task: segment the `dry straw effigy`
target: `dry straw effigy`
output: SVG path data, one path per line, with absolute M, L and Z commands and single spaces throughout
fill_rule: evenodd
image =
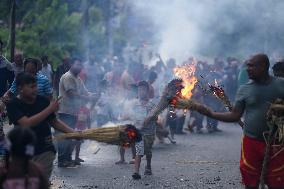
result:
M 56 136 L 56 140 L 71 139 L 77 139 L 81 140 L 82 139 L 93 140 L 104 143 L 116 145 L 127 146 L 130 144 L 140 140 L 141 136 L 139 132 L 136 128 L 136 127 L 132 125 L 127 124 L 125 125 L 121 125 L 109 127 L 88 129 L 80 132 L 70 133 L 63 134 Z
M 271 104 L 267 113 L 267 124 L 269 127 L 269 131 L 263 134 L 266 142 L 266 147 L 265 152 L 260 179 L 260 187 L 261 189 L 265 189 L 265 180 L 267 173 L 267 169 L 269 162 L 269 161 L 273 161 L 273 158 L 280 154 L 283 150 L 284 144 L 284 100 L 280 99 L 277 99 L 276 101 Z M 275 145 L 279 148 L 278 152 L 274 153 L 272 157 L 270 157 L 270 155 L 271 147 Z

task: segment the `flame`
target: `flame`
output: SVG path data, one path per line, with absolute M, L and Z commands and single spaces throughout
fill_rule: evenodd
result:
M 173 70 L 175 76 L 183 80 L 183 83 L 184 87 L 181 92 L 182 96 L 183 97 L 188 99 L 191 98 L 192 94 L 192 91 L 197 81 L 197 79 L 194 75 L 196 70 L 196 62 L 194 59 L 193 62 L 188 64 L 183 65 L 175 67 Z
M 223 98 L 225 95 L 224 89 L 220 86 L 219 85 L 216 79 L 215 80 L 214 85 L 209 84 L 209 87 L 210 89 L 216 97 Z

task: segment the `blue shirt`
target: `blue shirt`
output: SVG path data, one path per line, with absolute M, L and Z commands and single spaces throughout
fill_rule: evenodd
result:
M 53 91 L 50 83 L 47 77 L 40 73 L 37 73 L 36 75 L 37 87 L 38 91 L 38 95 L 43 96 L 47 96 L 45 97 L 51 96 Z M 15 96 L 17 87 L 16 85 L 16 81 L 14 80 L 10 89 L 9 89 Z

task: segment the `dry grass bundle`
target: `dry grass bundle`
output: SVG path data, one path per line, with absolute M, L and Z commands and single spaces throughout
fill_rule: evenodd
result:
M 175 107 L 176 108 L 181 109 L 185 109 L 196 110 L 202 105 L 192 100 L 188 99 L 177 98 L 176 101 L 177 102 L 173 102 Z
M 175 108 L 182 109 L 194 110 L 199 112 L 205 115 L 209 115 L 211 111 L 209 108 L 204 105 L 197 102 L 193 100 L 189 99 L 188 99 L 177 98 L 173 100 L 173 104 Z
M 284 144 L 284 100 L 278 99 L 276 101 L 271 104 L 267 114 L 268 125 L 271 127 L 273 126 L 277 126 L 276 135 L 277 141 L 283 144 Z
M 109 127 L 103 128 L 98 128 L 88 129 L 80 132 L 63 134 L 56 137 L 56 140 L 71 139 L 84 139 L 93 140 L 109 144 L 126 146 L 131 143 L 138 140 L 140 135 L 137 129 L 132 125 L 120 125 L 118 126 Z

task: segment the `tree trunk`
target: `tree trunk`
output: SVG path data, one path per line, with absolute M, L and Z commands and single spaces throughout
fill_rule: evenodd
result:
M 15 37 L 16 33 L 15 28 L 15 22 L 16 8 L 16 4 L 15 0 L 12 0 L 11 3 L 12 3 L 11 10 L 11 18 L 10 27 L 11 31 L 10 29 L 11 41 L 10 57 L 11 62 L 14 62 L 15 45 Z

